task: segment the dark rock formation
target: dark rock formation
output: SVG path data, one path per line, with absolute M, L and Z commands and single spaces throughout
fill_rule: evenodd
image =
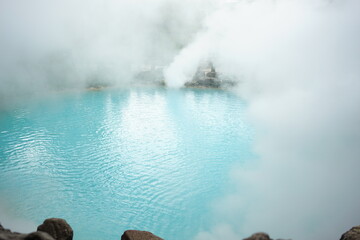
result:
M 44 223 L 37 227 L 37 231 L 29 234 L 23 234 L 15 232 L 4 228 L 0 223 L 0 240 L 72 240 L 73 236 L 73 231 L 69 224 L 63 219 L 55 218 L 45 219 Z M 163 240 L 163 239 L 151 233 L 152 232 L 133 230 L 128 230 L 121 236 L 121 240 Z M 360 240 L 360 225 L 352 228 L 341 236 L 340 240 Z M 254 234 L 247 238 L 242 240 L 272 240 L 267 233 L 260 232 Z
M 69 224 L 63 219 L 57 218 L 49 218 L 51 219 L 46 219 L 42 225 L 38 226 L 37 230 L 40 231 L 45 232 L 51 235 L 54 239 L 59 240 L 72 240 L 73 238 L 73 231 Z
M 244 240 L 271 240 L 271 239 L 268 234 L 260 232 L 258 233 L 256 233 L 247 238 L 243 239 Z
M 340 239 L 341 240 L 360 240 L 360 225 L 358 226 L 356 226 L 352 228 L 348 231 L 343 234 Z
M 163 240 L 163 239 L 155 235 L 150 232 L 145 231 L 131 230 L 126 230 L 122 236 L 121 235 L 121 240 Z

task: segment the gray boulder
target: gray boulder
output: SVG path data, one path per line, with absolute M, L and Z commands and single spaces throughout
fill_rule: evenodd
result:
M 349 231 L 345 232 L 341 237 L 340 240 L 360 240 L 360 225 L 358 226 L 352 227 Z
M 150 232 L 145 231 L 131 230 L 126 230 L 122 236 L 121 235 L 121 240 L 163 240 L 163 239 L 155 235 Z
M 39 226 L 38 225 L 37 231 L 40 231 L 45 232 L 52 236 L 55 240 L 72 240 L 73 238 L 73 231 L 71 227 L 64 219 L 56 218 L 45 219 L 44 223 Z

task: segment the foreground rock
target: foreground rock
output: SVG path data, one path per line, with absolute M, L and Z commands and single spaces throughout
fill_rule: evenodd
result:
M 121 235 L 121 240 L 163 240 L 163 239 L 155 235 L 150 232 L 144 231 L 130 230 L 126 230 L 122 236 Z
M 14 232 L 3 228 L 0 224 L 0 240 L 73 240 L 73 231 L 69 224 L 65 220 L 57 218 L 52 218 L 50 219 L 46 219 L 42 225 L 38 226 L 37 231 L 29 234 L 22 234 Z
M 358 226 L 356 226 L 352 228 L 348 231 L 346 232 L 342 235 L 340 240 L 360 240 L 360 225 Z
M 36 231 L 38 232 L 34 232 L 29 234 L 25 236 L 24 240 L 57 240 L 55 239 L 47 233 L 46 232 Z
M 21 234 L 16 232 L 12 232 L 8 229 L 4 229 L 0 223 L 0 240 L 55 240 L 54 238 L 47 233 L 43 232 L 35 232 L 28 234 Z
M 271 239 L 268 234 L 260 232 L 261 233 L 256 233 L 247 238 L 243 239 L 244 240 L 271 240 Z
M 15 232 L 4 228 L 0 223 L 0 240 L 73 240 L 73 231 L 69 224 L 63 219 L 55 218 L 45 219 L 44 223 L 37 227 L 37 231 L 29 234 L 23 234 Z M 165 240 L 149 232 L 145 231 L 132 230 L 128 230 L 121 236 L 121 240 Z M 341 236 L 340 240 L 360 240 L 360 225 L 352 228 Z M 242 240 L 272 240 L 267 233 L 260 232 L 254 234 L 247 238 Z
M 40 231 L 45 232 L 51 235 L 54 239 L 59 240 L 72 240 L 73 238 L 73 231 L 71 227 L 64 219 L 56 218 L 49 218 L 51 219 L 46 219 L 42 225 L 38 226 L 37 231 Z

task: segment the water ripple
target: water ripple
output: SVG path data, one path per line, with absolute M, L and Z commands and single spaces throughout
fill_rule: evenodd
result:
M 124 229 L 143 229 L 151 231 L 167 239 L 180 240 L 191 238 L 196 232 L 209 226 L 210 222 L 208 216 L 211 204 L 222 191 L 226 183 L 227 173 L 232 163 L 244 161 L 252 157 L 250 149 L 252 130 L 247 124 L 243 113 L 245 106 L 241 100 L 231 94 L 220 91 L 146 89 L 94 92 L 54 99 L 43 104 L 18 109 L 0 118 L 0 195 L 3 201 L 7 200 L 12 203 L 14 214 L 40 222 L 47 217 L 55 216 L 66 218 L 75 229 L 75 240 L 92 239 L 117 239 Z

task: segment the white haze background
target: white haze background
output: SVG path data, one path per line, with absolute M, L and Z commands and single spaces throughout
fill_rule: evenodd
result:
M 257 130 L 254 149 L 259 158 L 258 163 L 235 167 L 230 174 L 234 187 L 232 191 L 214 204 L 214 228 L 204 229 L 196 236 L 196 240 L 229 239 L 241 239 L 257 231 L 266 231 L 274 238 L 291 238 L 297 240 L 339 239 L 341 234 L 353 226 L 360 224 L 360 6 L 359 0 L 288 0 L 221 1 L 191 0 L 86 1 L 0 0 L 0 106 L 6 106 L 22 96 L 32 96 L 51 92 L 58 89 L 83 88 L 87 83 L 99 78 L 103 81 L 118 85 L 128 84 L 140 66 L 144 64 L 168 65 L 164 73 L 168 87 L 181 87 L 194 73 L 200 60 L 210 59 L 218 71 L 238 79 L 239 85 L 235 91 L 249 103 L 248 115 Z

